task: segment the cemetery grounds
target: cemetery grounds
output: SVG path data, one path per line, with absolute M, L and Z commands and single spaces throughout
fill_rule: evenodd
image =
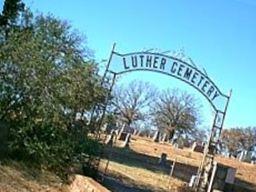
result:
M 166 142 L 153 142 L 151 138 L 143 137 L 132 135 L 129 145 L 129 147 L 123 147 L 123 141 L 118 140 L 114 140 L 113 146 L 106 146 L 104 150 L 104 157 L 101 162 L 100 167 L 100 174 L 102 174 L 103 178 L 101 182 L 105 186 L 112 191 L 129 191 L 142 192 L 147 191 L 151 192 L 179 191 L 177 192 L 190 191 L 188 184 L 192 175 L 195 175 L 202 159 L 203 155 L 202 153 L 192 151 L 191 148 L 177 148 Z M 256 191 L 256 166 L 245 162 L 241 162 L 235 159 L 219 156 L 215 157 L 219 163 L 233 167 L 237 169 L 235 183 L 234 191 L 244 192 L 243 191 L 249 192 Z M 165 165 L 160 165 L 159 160 L 162 153 L 167 153 L 167 160 Z M 171 168 L 174 161 L 175 163 L 172 176 L 170 176 Z

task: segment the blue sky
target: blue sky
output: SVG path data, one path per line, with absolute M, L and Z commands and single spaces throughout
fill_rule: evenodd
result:
M 256 51 L 256 0 L 217 0 L 213 1 L 207 0 L 196 0 L 192 1 L 178 0 L 158 0 L 160 1 L 142 0 L 138 1 L 132 0 L 110 0 L 106 1 L 100 0 L 95 0 L 91 1 L 81 0 L 72 1 L 64 0 L 59 1 L 53 0 L 43 0 L 39 1 L 25 0 L 24 2 L 35 11 L 46 13 L 50 13 L 62 19 L 69 21 L 74 27 L 87 36 L 88 46 L 94 50 L 95 57 L 98 61 L 108 58 L 113 42 L 117 43 L 116 51 L 123 53 L 136 51 L 140 51 L 144 49 L 157 48 L 164 51 L 169 50 L 174 51 L 182 49 L 187 56 L 191 57 L 196 65 L 205 69 L 210 77 L 223 92 L 227 94 L 231 88 L 233 92 L 224 127 L 245 126 L 256 126 L 256 65 L 255 61 Z M 211 125 L 212 111 L 209 105 L 202 96 L 187 85 L 169 77 L 153 73 L 135 73 L 122 77 L 121 82 L 127 82 L 133 79 L 140 79 L 151 82 L 155 85 L 163 89 L 177 87 L 186 90 L 199 98 L 203 106 L 202 113 L 203 124 L 207 126 Z

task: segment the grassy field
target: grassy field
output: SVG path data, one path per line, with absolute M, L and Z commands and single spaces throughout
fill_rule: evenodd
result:
M 124 148 L 120 147 L 123 142 L 117 141 L 113 147 L 105 147 L 105 157 L 101 162 L 100 170 L 104 177 L 103 184 L 112 191 L 123 192 L 129 191 L 136 192 L 186 192 L 190 191 L 187 185 L 192 175 L 197 173 L 196 172 L 202 158 L 202 153 L 193 152 L 187 148 L 181 149 L 175 148 L 171 145 L 167 143 L 154 143 L 151 139 L 133 136 L 129 148 Z M 49 172 L 32 168 L 22 163 L 12 162 L 4 163 L 0 164 L 0 192 L 23 192 L 31 191 L 66 192 L 70 191 L 69 185 L 65 184 L 55 175 Z M 216 160 L 225 165 L 231 166 L 237 169 L 235 184 L 238 186 L 236 191 L 256 191 L 256 165 L 249 164 L 232 159 L 217 156 Z M 167 161 L 165 166 L 160 166 L 158 162 L 162 153 L 167 153 Z M 170 176 L 170 167 L 173 161 L 176 162 L 172 178 Z M 108 161 L 105 159 L 109 159 L 108 169 L 105 171 L 106 165 Z
M 151 139 L 133 136 L 129 148 L 121 148 L 121 142 L 117 141 L 113 147 L 105 147 L 105 156 L 110 160 L 106 174 L 114 178 L 120 182 L 132 188 L 144 189 L 146 191 L 188 191 L 190 190 L 186 187 L 192 175 L 196 173 L 202 158 L 202 153 L 193 152 L 187 148 L 181 149 L 175 148 L 171 145 L 166 143 L 154 143 Z M 237 168 L 236 178 L 235 182 L 237 186 L 237 192 L 243 189 L 240 187 L 246 187 L 245 191 L 249 190 L 256 191 L 256 166 L 233 159 L 217 156 L 216 159 L 219 163 Z M 166 153 L 168 156 L 167 166 L 159 166 L 158 161 L 162 153 Z M 170 166 L 174 160 L 176 162 L 172 178 L 169 176 L 170 170 Z M 103 160 L 101 165 L 103 173 L 105 168 L 107 161 Z

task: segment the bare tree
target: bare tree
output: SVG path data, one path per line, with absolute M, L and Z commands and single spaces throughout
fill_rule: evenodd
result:
M 192 141 L 196 141 L 202 143 L 206 143 L 209 135 L 210 135 L 210 129 L 207 129 L 206 127 L 204 128 L 196 128 L 192 130 L 189 136 L 191 136 L 188 138 Z
M 244 128 L 240 127 L 235 127 L 237 128 L 226 129 L 222 131 L 222 136 L 221 134 L 222 142 L 222 147 L 226 147 L 227 148 L 229 153 L 234 154 L 239 150 L 249 150 L 252 145 L 256 143 L 256 127 L 248 127 Z
M 154 122 L 158 129 L 163 132 L 167 133 L 171 140 L 176 132 L 179 135 L 186 134 L 192 134 L 196 128 L 196 126 L 199 121 L 199 109 L 200 107 L 197 102 L 192 95 L 188 94 L 177 89 L 171 89 L 173 90 L 168 90 L 159 95 L 159 97 L 151 108 L 151 114 Z
M 113 108 L 119 119 L 124 123 L 129 126 L 134 123 L 140 120 L 144 120 L 145 119 L 146 111 L 147 108 L 154 98 L 155 92 L 153 87 L 148 83 L 147 83 L 140 81 L 132 81 L 131 83 L 126 86 L 120 86 L 118 87 L 114 90 L 112 102 Z

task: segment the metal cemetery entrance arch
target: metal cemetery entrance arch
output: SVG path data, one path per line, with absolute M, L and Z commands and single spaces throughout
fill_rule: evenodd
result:
M 209 78 L 207 74 L 199 70 L 197 67 L 177 58 L 167 55 L 159 53 L 145 52 L 136 52 L 125 54 L 121 54 L 115 51 L 115 44 L 114 44 L 105 72 L 103 76 L 102 84 L 104 83 L 107 76 L 110 75 L 112 79 L 111 84 L 108 95 L 109 95 L 115 82 L 116 76 L 125 73 L 135 71 L 152 71 L 160 73 L 171 76 L 184 82 L 195 88 L 198 91 L 206 98 L 213 108 L 215 112 L 215 115 L 211 131 L 211 134 L 205 150 L 203 159 L 198 171 L 197 179 L 195 183 L 196 188 L 198 187 L 202 189 L 207 187 L 211 169 L 213 161 L 213 156 L 216 150 L 216 146 L 217 146 L 223 125 L 227 108 L 231 94 L 227 95 L 223 94 L 213 81 Z M 105 112 L 106 106 L 104 106 L 102 115 L 100 119 L 103 119 Z M 107 106 L 107 100 L 106 103 Z

